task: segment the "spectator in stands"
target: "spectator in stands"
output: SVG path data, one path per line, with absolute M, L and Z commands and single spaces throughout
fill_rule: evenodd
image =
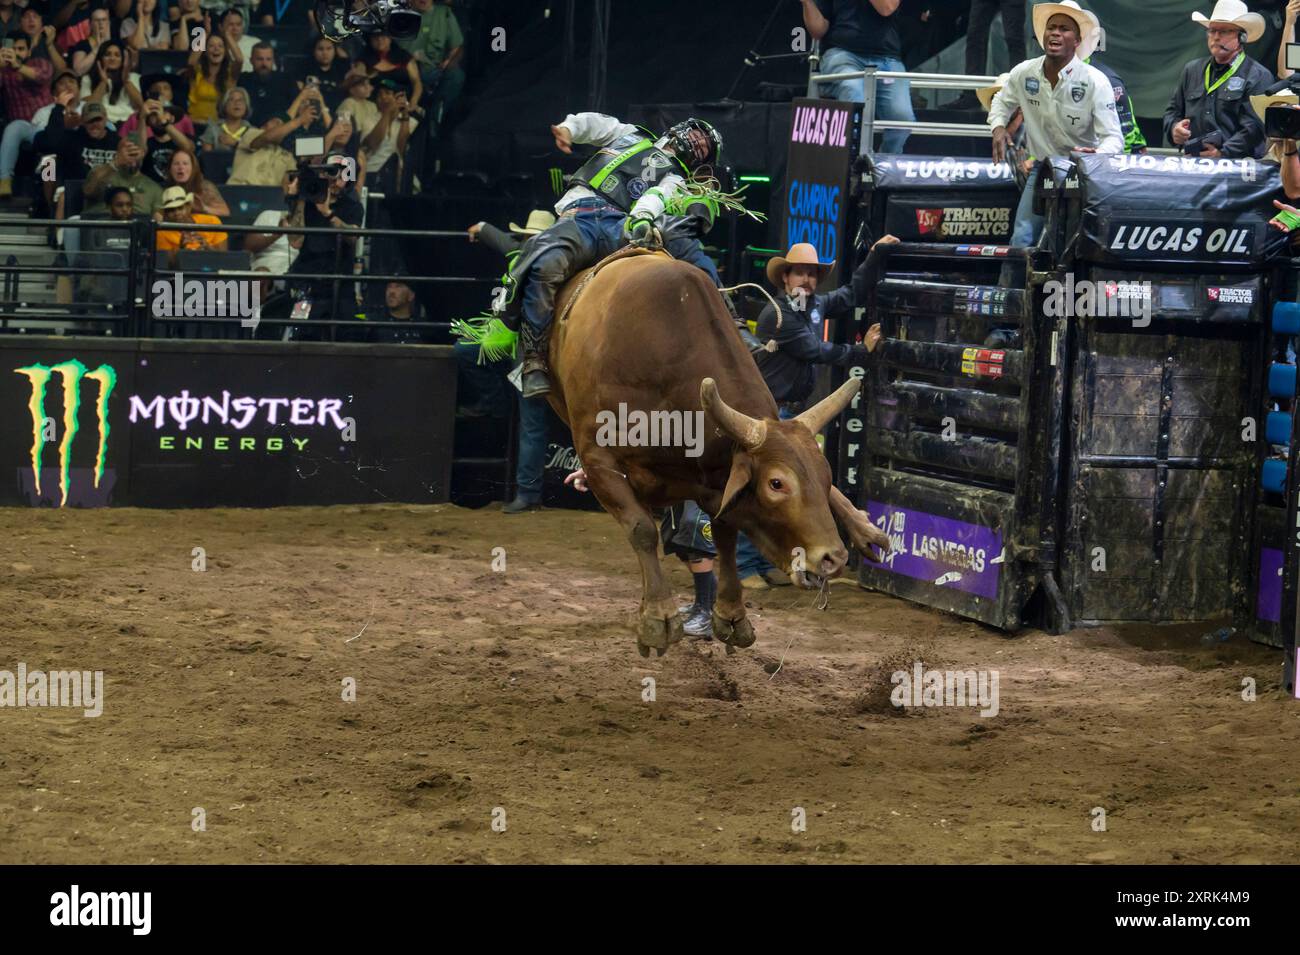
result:
M 142 134 L 138 130 L 133 137 L 139 141 L 143 135 L 146 152 L 143 168 L 144 173 L 159 183 L 166 183 L 172 159 L 177 150 L 193 151 L 195 147 L 192 139 L 181 131 L 175 117 L 173 108 L 164 106 L 157 100 L 146 100 L 137 116 L 137 130 L 142 126 Z
M 285 274 L 296 260 L 303 241 L 303 236 L 284 233 L 246 233 L 244 239 L 244 249 L 252 254 L 251 267 L 253 271 L 264 271 L 276 276 Z M 298 170 L 294 168 L 284 173 L 281 183 L 286 205 L 285 210 L 263 209 L 253 222 L 254 226 L 283 229 L 290 227 L 294 209 L 297 205 Z M 269 296 L 270 289 L 263 287 L 263 299 Z
M 100 102 L 105 108 L 108 121 L 117 124 L 125 123 L 142 103 L 143 98 L 138 88 L 139 75 L 128 71 L 125 64 L 125 54 L 121 44 L 113 40 L 100 45 L 92 72 L 82 78 L 82 98 L 87 101 Z
M 243 140 L 254 128 L 247 120 L 250 110 L 250 103 L 247 91 L 241 87 L 236 87 L 227 91 L 220 101 L 219 108 L 220 121 L 208 124 L 200 141 L 204 152 L 234 152 Z
M 165 187 L 182 187 L 191 198 L 193 212 L 219 216 L 230 216 L 230 208 L 215 185 L 207 181 L 203 175 L 197 158 L 192 149 L 178 146 L 171 155 L 167 168 Z
M 12 0 L 0 0 L 0 35 L 6 36 L 17 32 L 22 11 Z
M 82 100 L 79 112 L 56 103 L 50 115 L 45 131 L 37 137 L 36 144 L 39 151 L 55 154 L 57 177 L 60 182 L 86 178 L 95 167 L 114 161 L 117 142 L 107 129 L 107 116 L 103 103 Z
M 133 17 L 127 17 L 121 22 L 120 35 L 133 51 L 148 50 L 166 50 L 172 47 L 172 29 L 162 13 L 161 0 L 135 0 Z
M 146 153 L 136 139 L 128 137 L 118 141 L 116 152 L 112 161 L 95 167 L 88 175 L 83 186 L 84 208 L 87 213 L 101 212 L 105 208 L 110 192 L 117 189 L 124 189 L 130 196 L 137 214 L 152 216 L 158 209 L 163 189 L 155 180 L 144 174 L 141 167 Z
M 293 152 L 283 146 L 282 142 L 291 136 L 296 126 L 306 121 L 302 116 L 291 122 L 286 115 L 272 116 L 261 129 L 248 132 L 242 137 L 234 157 L 231 174 L 226 181 L 231 185 L 250 185 L 271 186 L 281 182 L 286 172 L 296 168 L 297 162 Z
M 98 62 L 101 47 L 114 40 L 111 17 L 107 9 L 102 8 L 93 11 L 90 17 L 90 31 L 87 38 L 72 46 L 68 51 L 71 57 L 72 70 L 80 76 L 86 76 Z
M 48 59 L 31 56 L 28 37 L 20 34 L 12 39 L 12 47 L 0 49 L 0 92 L 3 96 L 6 116 L 11 122 L 22 121 L 29 124 L 38 110 L 54 101 L 50 88 L 53 71 L 52 65 Z
M 239 85 L 239 68 L 237 63 L 228 53 L 225 41 L 219 36 L 207 35 L 205 50 L 191 52 L 188 65 L 183 74 L 189 87 L 189 113 L 195 122 L 210 123 L 217 119 L 217 104 L 226 91 Z
M 380 77 L 376 104 L 379 111 L 379 119 L 368 132 L 362 127 L 362 147 L 366 155 L 367 170 L 381 177 L 381 188 L 392 193 L 401 179 L 401 167 L 412 132 L 420 125 L 413 116 L 405 85 L 401 79 L 392 75 Z
M 61 50 L 66 53 L 74 46 L 87 38 L 91 30 L 91 15 L 95 10 L 109 7 L 107 0 L 70 0 L 58 6 L 58 0 L 51 4 L 52 15 L 48 17 L 49 21 L 58 31 L 57 42 Z M 130 0 L 124 0 L 128 5 Z
M 1017 108 L 1022 112 L 1029 155 L 1040 161 L 1075 151 L 1119 153 L 1125 148 L 1115 108 L 1114 95 L 1108 79 L 1099 70 L 1081 63 L 1075 53 L 1081 45 L 1088 49 L 1097 23 L 1071 0 L 1060 3 L 1038 3 L 1033 10 L 1034 30 L 1045 55 L 1017 64 L 1010 72 L 1006 85 L 994 96 L 987 121 L 992 129 L 992 154 L 996 163 L 1007 160 L 1011 138 L 1007 125 Z M 1033 213 L 1032 173 L 1021 195 L 1009 244 L 1016 246 L 1034 245 L 1042 232 L 1043 218 Z M 1010 285 L 1024 269 L 1005 264 L 1002 271 L 1001 284 Z
M 294 113 L 290 106 L 300 94 L 299 86 L 290 76 L 277 70 L 273 49 L 268 43 L 258 42 L 251 52 L 252 72 L 241 77 L 241 85 L 248 90 L 251 109 L 250 123 L 257 126 L 263 125 L 269 116 L 283 112 Z M 329 114 L 322 98 L 320 102 L 324 113 Z
M 409 284 L 401 281 L 389 281 L 385 289 L 385 304 L 383 308 L 373 312 L 367 311 L 364 317 L 367 321 L 388 322 L 392 321 L 421 322 L 426 320 L 416 298 L 415 292 Z M 425 328 L 406 328 L 395 326 L 364 328 L 365 339 L 371 343 L 380 344 L 415 344 L 432 342 L 432 331 Z
M 346 97 L 338 108 L 339 116 L 350 116 L 354 127 L 363 137 L 369 133 L 379 121 L 379 109 L 371 99 L 373 91 L 373 77 L 361 70 L 346 75 L 342 87 Z
M 9 198 L 13 192 L 13 176 L 22 146 L 33 144 L 38 134 L 46 128 L 50 115 L 56 104 L 66 108 L 77 108 L 80 98 L 80 80 L 70 71 L 64 71 L 56 75 L 50 86 L 52 97 L 50 102 L 36 110 L 29 121 L 18 118 L 12 119 L 5 125 L 0 142 L 0 198 Z
M 1249 96 L 1267 92 L 1275 78 L 1265 67 L 1246 55 L 1244 45 L 1259 39 L 1265 31 L 1264 17 L 1250 12 L 1241 0 L 1218 0 L 1208 18 L 1199 12 L 1190 14 L 1193 20 L 1206 28 L 1206 37 L 1210 55 L 1187 63 L 1164 115 L 1163 127 L 1165 140 L 1185 151 L 1188 143 L 1200 147 L 1196 154 L 1203 157 L 1260 158 L 1266 148 L 1264 127 L 1249 105 Z
M 805 27 L 814 38 L 823 41 L 820 72 L 829 73 L 860 71 L 871 64 L 884 71 L 904 71 L 899 35 L 892 20 L 901 0 L 801 0 Z M 908 81 L 884 79 L 876 83 L 876 118 L 882 120 L 911 121 L 915 120 Z M 861 79 L 822 84 L 826 94 L 842 101 L 863 103 L 864 93 Z M 886 153 L 901 153 L 909 134 L 906 130 L 890 130 L 883 133 L 881 150 Z
M 1277 70 L 1276 74 L 1279 79 L 1288 79 L 1294 71 L 1286 67 L 1286 50 L 1287 44 L 1296 42 L 1296 26 L 1297 20 L 1300 16 L 1300 0 L 1288 0 L 1284 13 L 1284 21 L 1277 56 Z
M 984 75 L 988 68 L 987 57 L 990 28 L 993 20 L 1000 12 L 1004 37 L 1009 57 L 1008 64 L 1013 67 L 1026 59 L 1025 16 L 1025 0 L 971 0 L 966 37 L 966 74 L 971 75 Z M 978 102 L 969 90 L 953 104 L 953 108 L 964 109 L 978 109 Z
M 146 102 L 151 100 L 155 101 L 161 106 L 170 110 L 178 130 L 191 141 L 195 140 L 195 129 L 192 119 L 186 114 L 187 92 L 183 78 L 177 74 L 165 73 L 156 73 L 143 77 L 140 84 Z M 139 116 L 138 112 L 117 128 L 118 136 L 134 135 L 139 125 Z
M 191 51 L 195 29 L 204 29 L 206 34 L 210 33 L 210 19 L 200 8 L 199 0 L 178 0 L 178 5 L 168 7 L 169 23 L 172 29 L 172 49 L 180 51 Z
M 87 300 L 93 302 L 122 302 L 126 299 L 128 286 L 125 272 L 129 265 L 128 258 L 131 247 L 131 233 L 125 229 L 89 228 L 84 231 L 81 247 L 86 252 L 99 254 L 97 258 L 83 263 L 87 266 L 98 268 L 120 268 L 124 274 L 119 276 L 95 275 L 79 277 L 77 300 Z M 115 185 L 104 192 L 104 212 L 83 212 L 83 220 L 106 219 L 117 222 L 129 222 L 135 217 L 136 211 L 131 190 Z
M 427 113 L 430 117 L 441 117 L 443 109 L 458 99 L 465 83 L 465 74 L 459 64 L 464 52 L 464 38 L 459 24 L 450 4 L 428 0 L 411 0 L 411 9 L 421 14 L 421 28 L 416 36 L 400 40 L 398 44 L 413 56 L 429 102 Z
M 246 20 L 244 12 L 236 6 L 229 9 L 221 16 L 220 23 L 221 34 L 232 54 L 241 64 L 241 72 L 251 72 L 256 67 L 252 61 L 254 48 L 263 42 L 258 38 L 245 33 Z
M 337 44 L 325 37 L 317 37 L 311 48 L 311 56 L 295 77 L 300 89 L 310 84 L 318 86 L 328 107 L 333 110 L 337 110 L 345 95 L 344 81 L 349 71 L 349 62 L 340 56 Z
M 380 33 L 367 35 L 368 46 L 359 59 L 369 73 L 377 74 L 377 78 L 382 79 L 385 75 L 395 73 L 404 78 L 406 86 L 411 92 L 410 99 L 412 103 L 419 104 L 423 91 L 422 82 L 415 62 L 411 55 L 400 47 L 394 45 L 390 36 Z
M 65 59 L 55 40 L 57 32 L 53 26 L 44 24 L 44 14 L 41 8 L 34 6 L 29 6 L 23 10 L 19 22 L 19 32 L 28 37 L 31 55 L 43 57 L 50 60 L 56 77 L 69 69 Z
M 228 236 L 225 232 L 188 230 L 180 231 L 158 230 L 156 234 L 156 250 L 169 252 L 169 267 L 175 268 L 178 251 L 225 251 L 228 247 Z M 163 191 L 161 202 L 161 220 L 168 223 L 189 224 L 220 225 L 221 221 L 217 216 L 192 211 L 192 196 L 182 186 L 172 186 Z

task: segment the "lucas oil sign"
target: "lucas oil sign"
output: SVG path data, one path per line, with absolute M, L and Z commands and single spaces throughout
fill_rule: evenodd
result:
M 849 199 L 847 191 L 855 110 L 861 110 L 860 105 L 823 100 L 798 99 L 793 102 L 784 202 L 782 249 L 798 243 L 809 243 L 815 247 L 820 262 L 835 262 L 836 266 L 822 281 L 823 287 L 832 288 L 838 284 L 839 264 L 844 257 L 842 246 Z

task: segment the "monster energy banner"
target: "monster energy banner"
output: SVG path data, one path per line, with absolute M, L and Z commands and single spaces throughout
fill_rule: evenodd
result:
M 877 221 L 881 229 L 905 241 L 1006 244 L 1010 238 L 1014 214 L 1019 195 L 1008 165 L 991 161 L 922 156 L 895 156 L 874 161 L 870 178 Z
M 810 243 L 816 250 L 820 262 L 837 264 L 820 283 L 830 290 L 838 284 L 838 275 L 846 255 L 842 245 L 850 198 L 848 194 L 849 168 L 856 110 L 862 106 L 826 100 L 795 99 L 792 107 L 781 244 L 783 250 L 799 243 Z
M 23 337 L 0 340 L 0 465 L 9 476 L 0 486 L 0 504 L 59 506 L 119 505 L 171 507 L 313 505 L 390 501 L 432 503 L 448 500 L 456 371 L 450 349 L 438 347 L 196 342 Z
M 1081 155 L 1077 162 L 1082 207 L 1080 255 L 1096 263 L 1153 262 L 1176 264 L 1236 264 L 1260 266 L 1285 249 L 1287 236 L 1267 224 L 1276 213 L 1271 201 L 1282 196 L 1278 166 L 1274 163 L 1227 159 L 1123 154 L 1119 155 Z

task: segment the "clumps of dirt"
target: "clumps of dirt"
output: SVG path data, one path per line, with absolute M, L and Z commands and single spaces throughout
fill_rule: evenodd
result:
M 399 797 L 408 806 L 416 805 L 426 798 L 448 798 L 459 801 L 469 797 L 473 789 L 470 776 L 460 774 L 454 774 L 437 770 L 423 770 L 407 783 L 399 788 Z
M 893 680 L 894 674 L 901 671 L 911 674 L 918 660 L 924 670 L 941 666 L 932 647 L 921 647 L 909 645 L 877 661 L 866 673 L 865 688 L 852 699 L 850 706 L 851 712 L 856 715 L 889 715 L 896 716 L 919 715 L 924 711 L 919 707 L 896 706 L 891 698 L 897 685 Z

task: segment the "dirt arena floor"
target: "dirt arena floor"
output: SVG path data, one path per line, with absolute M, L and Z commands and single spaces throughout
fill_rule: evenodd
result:
M 812 609 L 813 595 L 782 587 L 750 601 L 759 643 L 728 657 L 718 644 L 678 644 L 663 659 L 640 659 L 630 626 L 640 589 L 633 556 L 606 514 L 551 511 L 515 516 L 442 507 L 377 506 L 252 511 L 0 510 L 0 608 L 5 630 L 0 668 L 104 670 L 104 715 L 93 719 L 65 709 L 0 709 L 0 863 L 347 862 L 868 862 L 873 863 L 1292 862 L 1300 808 L 1300 705 L 1280 693 L 1280 653 L 1241 639 L 1204 647 L 1205 626 L 1007 636 L 840 582 L 824 612 Z M 987 720 L 968 707 L 900 713 L 888 704 L 889 674 L 920 657 L 927 668 L 999 670 L 1001 712 Z M 1241 700 L 1242 678 L 1257 680 L 1258 700 Z M 673 578 L 685 599 L 690 576 L 673 561 Z M 205 548 L 207 571 L 192 570 L 193 547 Z M 1106 810 L 1106 832 L 1092 831 L 1094 806 Z M 493 548 L 505 548 L 506 572 L 493 572 Z M 794 808 L 806 811 L 806 832 L 791 831 Z M 343 679 L 356 679 L 356 702 L 343 701 Z M 644 677 L 655 678 L 655 702 L 643 702 Z M 206 832 L 192 829 L 193 809 L 205 810 Z M 492 829 L 496 809 L 504 810 L 505 831 Z

